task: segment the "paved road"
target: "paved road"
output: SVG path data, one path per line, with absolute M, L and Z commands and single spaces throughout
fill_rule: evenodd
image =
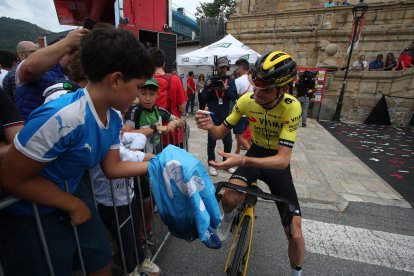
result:
M 349 204 L 345 211 L 340 212 L 330 205 L 314 204 L 304 203 L 302 208 L 303 218 L 303 230 L 306 241 L 306 251 L 303 275 L 414 275 L 414 209 L 385 206 L 369 203 L 353 203 Z M 290 269 L 287 256 L 287 243 L 283 235 L 276 209 L 273 203 L 265 202 L 259 202 L 257 207 L 253 245 L 248 275 L 290 275 Z M 163 269 L 163 275 L 226 275 L 222 272 L 229 244 L 226 240 L 222 249 L 216 250 L 209 249 L 197 240 L 190 243 L 174 238 L 170 238 L 156 261 Z
M 364 202 L 375 203 L 388 206 L 395 206 L 407 208 L 411 208 L 408 202 L 388 184 L 339 142 L 314 119 L 308 119 L 308 127 L 298 129 L 298 136 L 294 148 L 291 162 L 292 174 L 300 202 L 316 202 L 334 205 L 340 210 L 344 210 L 349 202 Z M 207 132 L 196 127 L 194 117 L 190 116 L 186 118 L 191 130 L 189 142 L 189 151 L 199 159 L 207 166 Z M 228 180 L 230 174 L 222 170 L 217 177 L 212 177 L 213 182 Z M 223 144 L 219 140 L 216 148 L 223 150 Z M 266 185 L 261 185 L 262 188 L 267 189 Z M 215 160 L 220 160 L 217 154 Z
M 306 241 L 306 251 L 303 275 L 414 275 L 414 210 L 399 194 L 341 144 L 314 120 L 310 119 L 307 128 L 299 128 L 297 141 L 295 145 L 291 163 L 292 173 L 302 208 L 303 218 L 303 230 Z M 257 207 L 258 217 L 256 221 L 252 253 L 248 275 L 290 275 L 290 269 L 286 252 L 287 246 L 274 203 L 260 201 Z M 170 237 L 155 263 L 162 267 L 165 275 L 225 275 L 222 271 L 229 243 L 225 242 L 221 250 L 210 250 L 197 240 L 190 243 Z M 207 132 L 196 128 L 193 117 L 187 117 L 191 130 L 189 151 L 207 165 Z M 231 174 L 223 171 L 216 177 L 212 177 L 213 182 L 227 180 Z M 218 148 L 223 149 L 222 143 L 218 142 Z M 266 189 L 262 182 L 261 187 Z

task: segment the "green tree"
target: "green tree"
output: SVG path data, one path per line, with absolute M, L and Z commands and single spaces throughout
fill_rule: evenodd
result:
M 230 16 L 234 11 L 236 7 L 236 0 L 214 0 L 214 2 L 210 3 L 201 3 L 200 1 L 200 6 L 196 7 L 196 11 L 195 15 L 197 19 L 197 21 L 199 21 L 208 17 L 215 17 L 223 15 L 224 15 L 228 20 Z

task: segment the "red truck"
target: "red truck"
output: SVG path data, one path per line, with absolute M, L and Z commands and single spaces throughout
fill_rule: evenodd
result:
M 60 24 L 64 25 L 83 26 L 86 18 L 90 18 L 96 22 L 107 22 L 115 25 L 119 28 L 131 30 L 146 47 L 158 47 L 164 50 L 166 57 L 165 69 L 167 73 L 176 68 L 176 57 L 177 39 L 175 34 L 169 32 L 171 29 L 171 0 L 115 0 L 54 0 L 54 2 Z

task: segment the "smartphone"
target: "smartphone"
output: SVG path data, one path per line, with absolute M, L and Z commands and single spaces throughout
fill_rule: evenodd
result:
M 83 25 L 83 28 L 89 29 L 90 30 L 94 27 L 96 23 L 95 21 L 88 17 L 87 18 L 86 16 L 85 21 Z

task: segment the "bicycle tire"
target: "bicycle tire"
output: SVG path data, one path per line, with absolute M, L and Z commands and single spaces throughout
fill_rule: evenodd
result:
M 246 259 L 247 255 L 248 245 L 245 247 L 246 242 L 248 243 L 248 238 L 247 236 L 250 224 L 251 219 L 249 216 L 245 216 L 242 223 L 240 234 L 238 238 L 237 246 L 235 251 L 229 273 L 228 275 L 233 276 L 241 276 L 244 269 L 244 265 L 246 264 Z

